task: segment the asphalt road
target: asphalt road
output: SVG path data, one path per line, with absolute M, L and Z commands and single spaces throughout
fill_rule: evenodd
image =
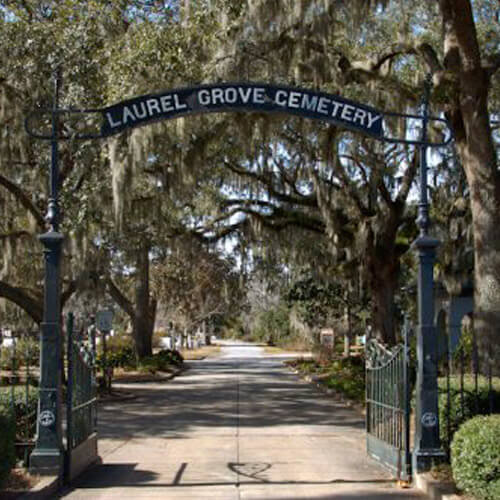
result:
M 387 473 L 365 454 L 364 418 L 355 411 L 325 396 L 287 370 L 282 364 L 283 358 L 265 356 L 261 347 L 226 341 L 219 358 L 190 363 L 191 369 L 168 383 L 130 384 L 126 386 L 138 396 L 130 401 L 101 404 L 99 415 L 99 450 L 104 463 L 88 471 L 60 496 L 69 499 L 198 499 L 238 500 L 255 499 L 275 500 L 296 499 L 363 499 L 372 500 L 426 498 L 417 491 L 398 489 Z

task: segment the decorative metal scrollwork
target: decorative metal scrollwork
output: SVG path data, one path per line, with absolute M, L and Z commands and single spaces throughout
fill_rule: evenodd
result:
M 369 369 L 378 369 L 388 365 L 390 363 L 399 355 L 404 348 L 403 343 L 390 348 L 377 341 L 376 339 L 371 339 L 367 341 L 365 350 L 366 354 L 366 367 Z

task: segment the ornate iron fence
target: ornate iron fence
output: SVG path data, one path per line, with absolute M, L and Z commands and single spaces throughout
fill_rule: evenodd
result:
M 385 466 L 400 480 L 411 481 L 410 420 L 410 387 L 408 373 L 409 357 L 407 343 L 407 328 L 405 328 L 405 343 L 389 349 L 374 339 L 370 339 L 366 345 L 366 414 L 367 448 L 368 454 Z
M 491 353 L 484 353 L 480 356 L 478 344 L 476 335 L 472 326 L 463 328 L 459 339 L 452 339 L 445 329 L 439 332 L 438 355 L 439 376 L 438 380 L 439 392 L 439 412 L 441 444 L 449 459 L 450 455 L 450 446 L 455 432 L 463 422 L 477 415 L 486 415 L 500 412 L 500 377 L 493 376 L 492 358 Z
M 69 313 L 67 317 L 67 359 L 68 363 L 67 382 L 66 417 L 66 434 L 67 438 L 66 461 L 66 477 L 69 482 L 91 463 L 98 460 L 97 447 L 97 399 L 95 375 L 95 343 L 89 336 L 92 332 L 83 321 L 76 327 L 73 313 Z

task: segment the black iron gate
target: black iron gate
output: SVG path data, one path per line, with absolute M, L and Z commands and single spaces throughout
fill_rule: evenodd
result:
M 70 481 L 92 463 L 99 459 L 97 451 L 97 402 L 94 363 L 95 359 L 95 342 L 87 336 L 92 334 L 92 330 L 88 331 L 83 324 L 75 327 L 73 313 L 69 313 L 67 319 L 67 359 L 68 363 L 67 380 L 66 421 L 67 426 L 66 431 L 67 441 L 65 471 L 66 480 Z
M 409 361 L 407 342 L 407 331 L 405 327 L 405 342 L 390 349 L 381 344 L 375 339 L 368 340 L 366 347 L 366 414 L 367 448 L 368 454 L 385 466 L 392 472 L 397 479 L 410 482 L 411 474 L 410 430 L 410 387 L 408 375 Z

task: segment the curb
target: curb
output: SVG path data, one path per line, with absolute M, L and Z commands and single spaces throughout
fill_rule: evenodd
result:
M 17 497 L 17 500 L 40 500 L 51 499 L 55 498 L 58 491 L 61 485 L 59 476 L 42 476 L 40 480 L 33 488 Z
M 134 381 L 134 375 L 125 376 L 121 379 L 119 378 L 113 381 L 117 385 L 137 384 L 146 383 L 152 383 L 156 382 L 160 383 L 169 381 L 179 375 L 183 372 L 189 368 L 187 366 L 183 366 L 183 367 L 175 369 L 167 375 L 144 377 Z M 166 371 L 161 373 L 167 373 Z
M 430 473 L 425 473 L 421 474 L 415 474 L 414 481 L 415 486 L 428 496 L 429 499 L 434 500 L 463 500 L 463 497 L 457 494 L 457 490 L 453 481 L 440 481 L 433 478 Z

